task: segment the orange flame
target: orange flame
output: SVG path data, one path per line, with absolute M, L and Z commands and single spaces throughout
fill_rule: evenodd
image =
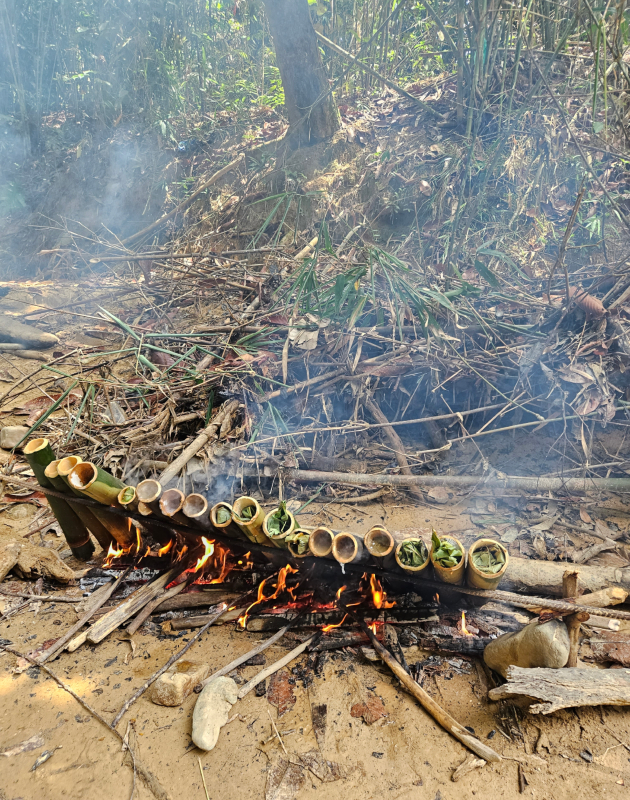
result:
M 322 631 L 326 633 L 332 630 L 341 626 L 345 621 L 348 615 L 349 614 L 345 614 L 343 618 L 339 623 L 335 624 L 331 624 L 327 625 L 322 628 Z
M 103 568 L 107 568 L 112 565 L 113 560 L 122 556 L 124 552 L 122 548 L 114 549 L 113 543 L 110 543 L 109 549 L 107 554 L 106 559 L 103 563 Z
M 461 627 L 462 633 L 467 636 L 473 636 L 473 634 L 467 629 L 466 624 L 465 612 L 463 611 L 462 610 Z
M 368 627 L 372 632 L 375 636 L 377 633 L 377 622 L 375 621 L 368 625 Z
M 341 595 L 347 588 L 348 587 L 344 585 L 337 591 L 336 596 L 337 601 L 340 599 Z
M 264 596 L 264 588 L 268 579 L 264 579 L 259 586 L 257 600 L 249 606 L 241 617 L 237 620 L 241 628 L 245 629 L 250 610 L 255 606 L 262 602 L 277 599 L 279 595 L 282 591 L 286 591 L 295 601 L 295 590 L 299 587 L 286 587 L 286 576 L 299 571 L 288 564 L 279 570 L 277 583 L 273 594 L 268 597 Z
M 202 541 L 205 547 L 205 551 L 203 556 L 198 559 L 195 567 L 191 572 L 197 572 L 205 565 L 209 558 L 213 555 L 214 551 L 214 540 L 209 540 L 202 536 Z
M 140 529 L 136 526 L 136 554 L 139 554 L 142 544 Z
M 171 549 L 173 547 L 174 541 L 172 538 L 166 545 L 158 550 L 158 556 L 160 557 L 167 554 Z
M 434 596 L 434 601 L 439 604 L 440 602 L 439 594 L 436 592 Z
M 385 600 L 387 596 L 378 578 L 374 574 L 370 574 L 370 586 L 372 594 L 373 603 L 377 609 L 386 608 L 391 608 L 396 605 L 395 601 L 391 602 Z

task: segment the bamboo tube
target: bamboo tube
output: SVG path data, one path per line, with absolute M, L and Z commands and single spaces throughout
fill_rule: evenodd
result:
M 380 525 L 374 525 L 366 534 L 364 538 L 364 545 L 372 557 L 385 560 L 388 556 L 393 555 L 396 545 L 394 538 L 387 529 Z
M 152 509 L 146 504 L 141 501 L 138 501 L 138 505 L 137 510 L 140 515 L 144 517 L 149 517 L 153 515 Z
M 120 491 L 126 486 L 123 482 L 90 462 L 83 462 L 76 465 L 68 476 L 69 484 L 89 497 L 105 505 L 116 505 Z
M 136 490 L 136 488 L 132 486 L 127 486 L 120 490 L 117 500 L 117 505 L 123 509 L 130 512 L 137 510 L 138 504 L 138 500 Z
M 396 563 L 403 571 L 416 574 L 417 575 L 427 568 L 430 563 L 430 561 L 428 549 L 424 541 L 418 537 L 408 537 L 400 542 L 397 546 L 395 552 L 395 559 Z M 400 553 L 402 546 L 407 542 L 419 542 L 421 545 L 421 550 L 425 557 L 425 562 L 421 565 L 416 567 L 404 564 L 400 557 Z
M 160 510 L 165 517 L 179 524 L 190 526 L 190 519 L 182 513 L 182 509 L 185 499 L 185 495 L 179 489 L 169 489 L 162 493 L 159 502 Z
M 145 479 L 138 484 L 136 488 L 136 495 L 139 501 L 152 510 L 152 512 L 162 516 L 159 505 L 159 500 L 162 493 L 162 487 L 159 481 L 152 479 Z
M 293 533 L 296 527 L 296 521 L 294 516 L 289 511 L 285 509 L 286 513 L 289 518 L 289 525 L 286 530 L 275 534 L 269 529 L 268 524 L 271 519 L 280 509 L 276 508 L 267 514 L 263 521 L 263 530 L 266 536 L 275 547 L 282 549 L 288 549 L 288 544 L 285 540 L 287 536 Z
M 445 539 L 457 545 L 462 553 L 459 563 L 451 567 L 443 567 L 433 559 L 433 545 L 430 551 L 430 558 L 433 565 L 434 571 L 439 580 L 445 583 L 459 585 L 463 584 L 465 576 L 466 556 L 465 548 L 457 538 L 449 534 L 450 535 L 441 536 L 440 539 Z
M 232 512 L 232 506 L 225 502 L 219 502 L 212 507 L 210 513 L 210 519 L 212 527 L 219 533 L 236 540 L 245 540 L 250 541 L 245 535 L 238 525 L 233 521 Z M 226 521 L 220 522 L 218 518 L 218 514 L 221 509 L 229 512 L 229 517 Z
M 102 497 L 108 494 L 112 501 L 117 501 L 117 497 L 124 485 L 119 481 L 89 462 L 84 462 L 77 457 L 71 457 L 61 460 L 58 466 L 59 473 L 67 482 L 71 489 L 78 495 L 84 495 L 103 503 Z M 112 513 L 105 507 L 91 507 L 92 513 L 104 526 L 123 549 L 127 549 L 137 544 L 137 538 L 131 527 L 131 520 L 125 518 Z M 99 485 L 95 488 L 101 473 L 107 478 L 119 483 L 120 487 L 109 486 L 108 493 Z M 81 488 L 87 484 L 88 488 Z M 109 501 L 104 505 L 110 505 Z
M 244 496 L 237 499 L 232 506 L 232 519 L 245 534 L 250 541 L 260 544 L 269 544 L 270 541 L 265 534 L 263 528 L 263 523 L 265 518 L 265 514 L 258 502 L 253 498 L 248 496 Z M 248 507 L 253 507 L 252 517 L 249 521 L 241 516 L 242 512 Z
M 210 510 L 206 498 L 197 493 L 191 493 L 186 498 L 182 507 L 182 512 L 188 519 L 188 524 L 193 525 L 203 530 L 210 530 L 212 526 L 210 519 Z
M 310 549 L 310 538 L 312 531 L 300 527 L 296 527 L 292 534 L 294 538 L 292 541 L 288 541 L 287 544 L 288 549 L 292 556 L 298 559 L 313 556 L 313 554 Z M 309 538 L 305 552 L 300 554 L 297 549 L 297 537 L 303 535 L 307 535 Z
M 314 556 L 322 558 L 333 558 L 332 551 L 332 547 L 334 539 L 334 533 L 330 530 L 324 527 L 318 527 L 312 531 L 309 540 L 309 548 Z
M 490 539 L 481 538 L 470 547 L 468 554 L 468 561 L 466 575 L 466 583 L 469 587 L 474 588 L 492 590 L 496 589 L 500 582 L 508 567 L 509 559 L 509 554 L 505 547 L 500 543 Z M 499 572 L 492 574 L 484 572 L 474 565 L 472 556 L 477 549 L 484 546 L 497 548 L 502 552 L 505 559 L 504 565 Z
M 106 552 L 114 540 L 108 529 L 104 526 L 92 512 L 90 508 L 77 503 L 73 503 L 68 499 L 70 506 Z M 45 475 L 55 489 L 66 494 L 74 496 L 74 492 L 59 473 L 58 468 L 60 460 L 53 460 L 46 468 Z
M 342 532 L 335 535 L 332 545 L 332 553 L 334 557 L 340 564 L 359 563 L 369 560 L 370 556 L 369 552 L 364 548 L 362 538 L 355 534 L 346 532 Z
M 91 556 L 94 549 L 86 526 L 67 502 L 56 497 L 48 496 L 47 501 L 62 530 L 73 555 L 82 560 L 88 560 Z M 45 475 L 45 468 L 56 458 L 46 438 L 33 439 L 24 447 L 23 452 L 40 485 L 44 488 L 54 488 Z

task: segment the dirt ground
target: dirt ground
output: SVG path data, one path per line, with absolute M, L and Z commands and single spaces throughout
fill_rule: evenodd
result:
M 630 753 L 626 747 L 629 711 L 610 708 L 566 710 L 547 718 L 523 714 L 487 700 L 486 678 L 472 660 L 464 660 L 465 675 L 447 667 L 424 682 L 425 688 L 448 711 L 504 756 L 502 762 L 476 770 L 457 783 L 450 781 L 453 770 L 467 758 L 467 750 L 444 731 L 397 684 L 385 666 L 366 661 L 360 654 L 338 653 L 328 658 L 322 674 L 307 687 L 296 677 L 295 702 L 281 717 L 266 697 L 248 696 L 232 708 L 233 718 L 221 732 L 216 748 L 207 754 L 196 749 L 191 743 L 191 721 L 196 695 L 189 696 L 180 709 L 155 706 L 145 694 L 124 717 L 118 728 L 123 734 L 132 723 L 131 740 L 140 759 L 158 778 L 171 798 L 205 798 L 200 763 L 210 800 L 267 798 L 308 800 L 324 795 L 330 800 L 362 800 L 373 797 L 457 800 L 475 797 L 512 798 L 519 796 L 519 764 L 527 782 L 523 795 L 545 800 L 569 798 L 624 798 L 630 778 Z M 14 675 L 15 656 L 0 656 L 0 752 L 39 734 L 44 741 L 35 749 L 12 756 L 0 755 L 0 795 L 3 800 L 54 800 L 89 797 L 93 800 L 128 800 L 132 790 L 132 770 L 124 760 L 120 742 L 75 700 L 35 667 Z M 162 642 L 142 629 L 134 635 L 135 653 L 126 634 L 119 631 L 97 646 L 66 653 L 49 665 L 59 677 L 109 721 L 125 700 L 191 637 L 189 631 Z M 365 530 L 369 524 L 383 520 L 391 530 L 436 524 L 446 531 L 470 527 L 469 517 L 454 505 L 445 510 L 419 506 L 408 508 L 394 502 L 359 510 L 337 505 L 313 512 L 309 521 L 323 521 L 332 514 L 349 529 Z M 23 612 L 0 625 L 0 637 L 24 653 L 67 630 L 77 617 L 70 604 L 43 604 L 37 613 Z M 282 767 L 283 747 L 273 735 L 272 719 L 276 724 L 289 757 L 319 750 L 323 758 L 338 765 L 339 779 L 325 784 L 306 769 L 292 791 L 268 792 L 269 773 Z M 191 659 L 208 661 L 214 670 L 252 647 L 267 634 L 242 633 L 227 625 L 213 627 L 186 655 Z M 374 696 L 382 699 L 387 715 L 370 726 L 350 713 L 351 707 Z M 327 704 L 327 729 L 318 744 L 313 728 L 311 707 Z M 293 643 L 269 648 L 267 664 L 279 659 Z M 0 543 L 19 535 L 19 527 L 1 526 Z M 410 664 L 431 654 L 407 647 L 405 654 Z M 154 796 L 139 779 L 134 794 L 141 800 Z M 33 772 L 33 765 L 45 750 L 55 754 Z M 239 668 L 244 680 L 253 677 L 261 666 Z M 498 728 L 512 734 L 512 741 Z

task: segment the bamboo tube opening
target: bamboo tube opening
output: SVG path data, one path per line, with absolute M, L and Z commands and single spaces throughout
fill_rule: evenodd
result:
M 372 556 L 381 558 L 387 556 L 394 550 L 395 544 L 394 538 L 386 529 L 375 526 L 365 535 L 364 544 L 366 548 Z
M 195 493 L 191 493 L 186 497 L 182 507 L 183 513 L 188 517 L 194 519 L 208 515 L 208 504 L 206 499 L 202 495 Z
M 97 480 L 98 475 L 98 471 L 94 464 L 87 462 L 83 462 L 76 465 L 68 475 L 68 479 L 71 486 L 81 491 L 84 491 L 88 488 Z
M 118 496 L 118 502 L 123 506 L 128 506 L 131 504 L 133 504 L 136 499 L 136 488 L 131 486 L 127 486 L 123 489 L 122 489 Z
M 233 515 L 237 518 L 237 522 L 246 526 L 255 524 L 262 511 L 258 502 L 253 498 L 246 496 L 244 496 L 237 499 L 232 506 Z M 251 519 L 246 519 L 242 515 L 246 508 L 253 508 Z
M 67 477 L 74 468 L 74 467 L 83 462 L 81 458 L 76 456 L 71 456 L 63 458 L 59 461 L 57 469 L 58 469 L 58 473 L 62 478 Z
M 146 517 L 150 516 L 154 513 L 151 508 L 143 502 L 139 501 L 137 509 L 139 514 Z
M 212 508 L 210 513 L 212 525 L 219 529 L 228 527 L 232 521 L 232 507 L 227 502 L 219 502 Z M 225 509 L 229 514 L 228 518 L 223 521 L 219 521 L 217 515 L 220 509 Z
M 59 477 L 58 467 L 60 460 L 54 460 L 45 468 L 44 473 L 47 478 L 52 479 Z
M 157 501 L 163 491 L 161 485 L 158 480 L 150 479 L 144 479 L 136 488 L 136 495 L 139 501 L 146 504 Z
M 339 533 L 334 538 L 332 546 L 332 552 L 334 557 L 338 562 L 343 564 L 352 562 L 356 558 L 359 553 L 359 542 L 353 534 L 347 533 Z
M 310 530 L 298 527 L 293 532 L 293 541 L 287 541 L 288 549 L 293 557 L 297 558 L 302 558 L 314 555 L 310 549 L 310 540 L 311 532 Z M 303 536 L 309 536 L 309 540 L 305 552 L 300 554 L 298 551 L 298 545 L 297 538 Z
M 48 446 L 49 442 L 46 438 L 38 438 L 30 441 L 23 449 L 24 455 L 29 455 L 44 449 Z
M 169 489 L 162 494 L 159 504 L 160 509 L 165 516 L 172 517 L 181 510 L 186 497 L 179 489 Z
M 309 544 L 311 551 L 316 557 L 326 557 L 332 553 L 332 547 L 334 538 L 334 534 L 329 529 L 321 527 L 322 528 L 316 528 L 311 534 Z

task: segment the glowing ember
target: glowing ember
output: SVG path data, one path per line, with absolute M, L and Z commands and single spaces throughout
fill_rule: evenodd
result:
M 461 626 L 462 633 L 467 636 L 473 636 L 473 634 L 467 629 L 466 624 L 465 613 L 466 612 L 462 611 Z
M 369 628 L 375 636 L 377 633 L 377 622 L 375 621 L 368 625 Z
M 139 554 L 141 549 L 142 543 L 141 535 L 140 530 L 137 526 L 136 528 L 136 554 Z
M 107 568 L 110 567 L 114 559 L 118 558 L 123 555 L 124 552 L 122 548 L 114 549 L 113 543 L 110 543 L 109 549 L 107 554 L 106 559 L 103 563 L 103 568 Z
M 327 625 L 322 628 L 322 631 L 326 633 L 332 630 L 341 626 L 345 621 L 348 615 L 346 613 L 343 618 L 339 623 L 335 624 L 331 624 Z
M 434 596 L 434 601 L 439 604 L 440 601 L 439 594 L 436 592 Z
M 161 557 L 169 553 L 173 546 L 174 542 L 175 541 L 171 539 L 166 545 L 158 550 L 158 556 Z

